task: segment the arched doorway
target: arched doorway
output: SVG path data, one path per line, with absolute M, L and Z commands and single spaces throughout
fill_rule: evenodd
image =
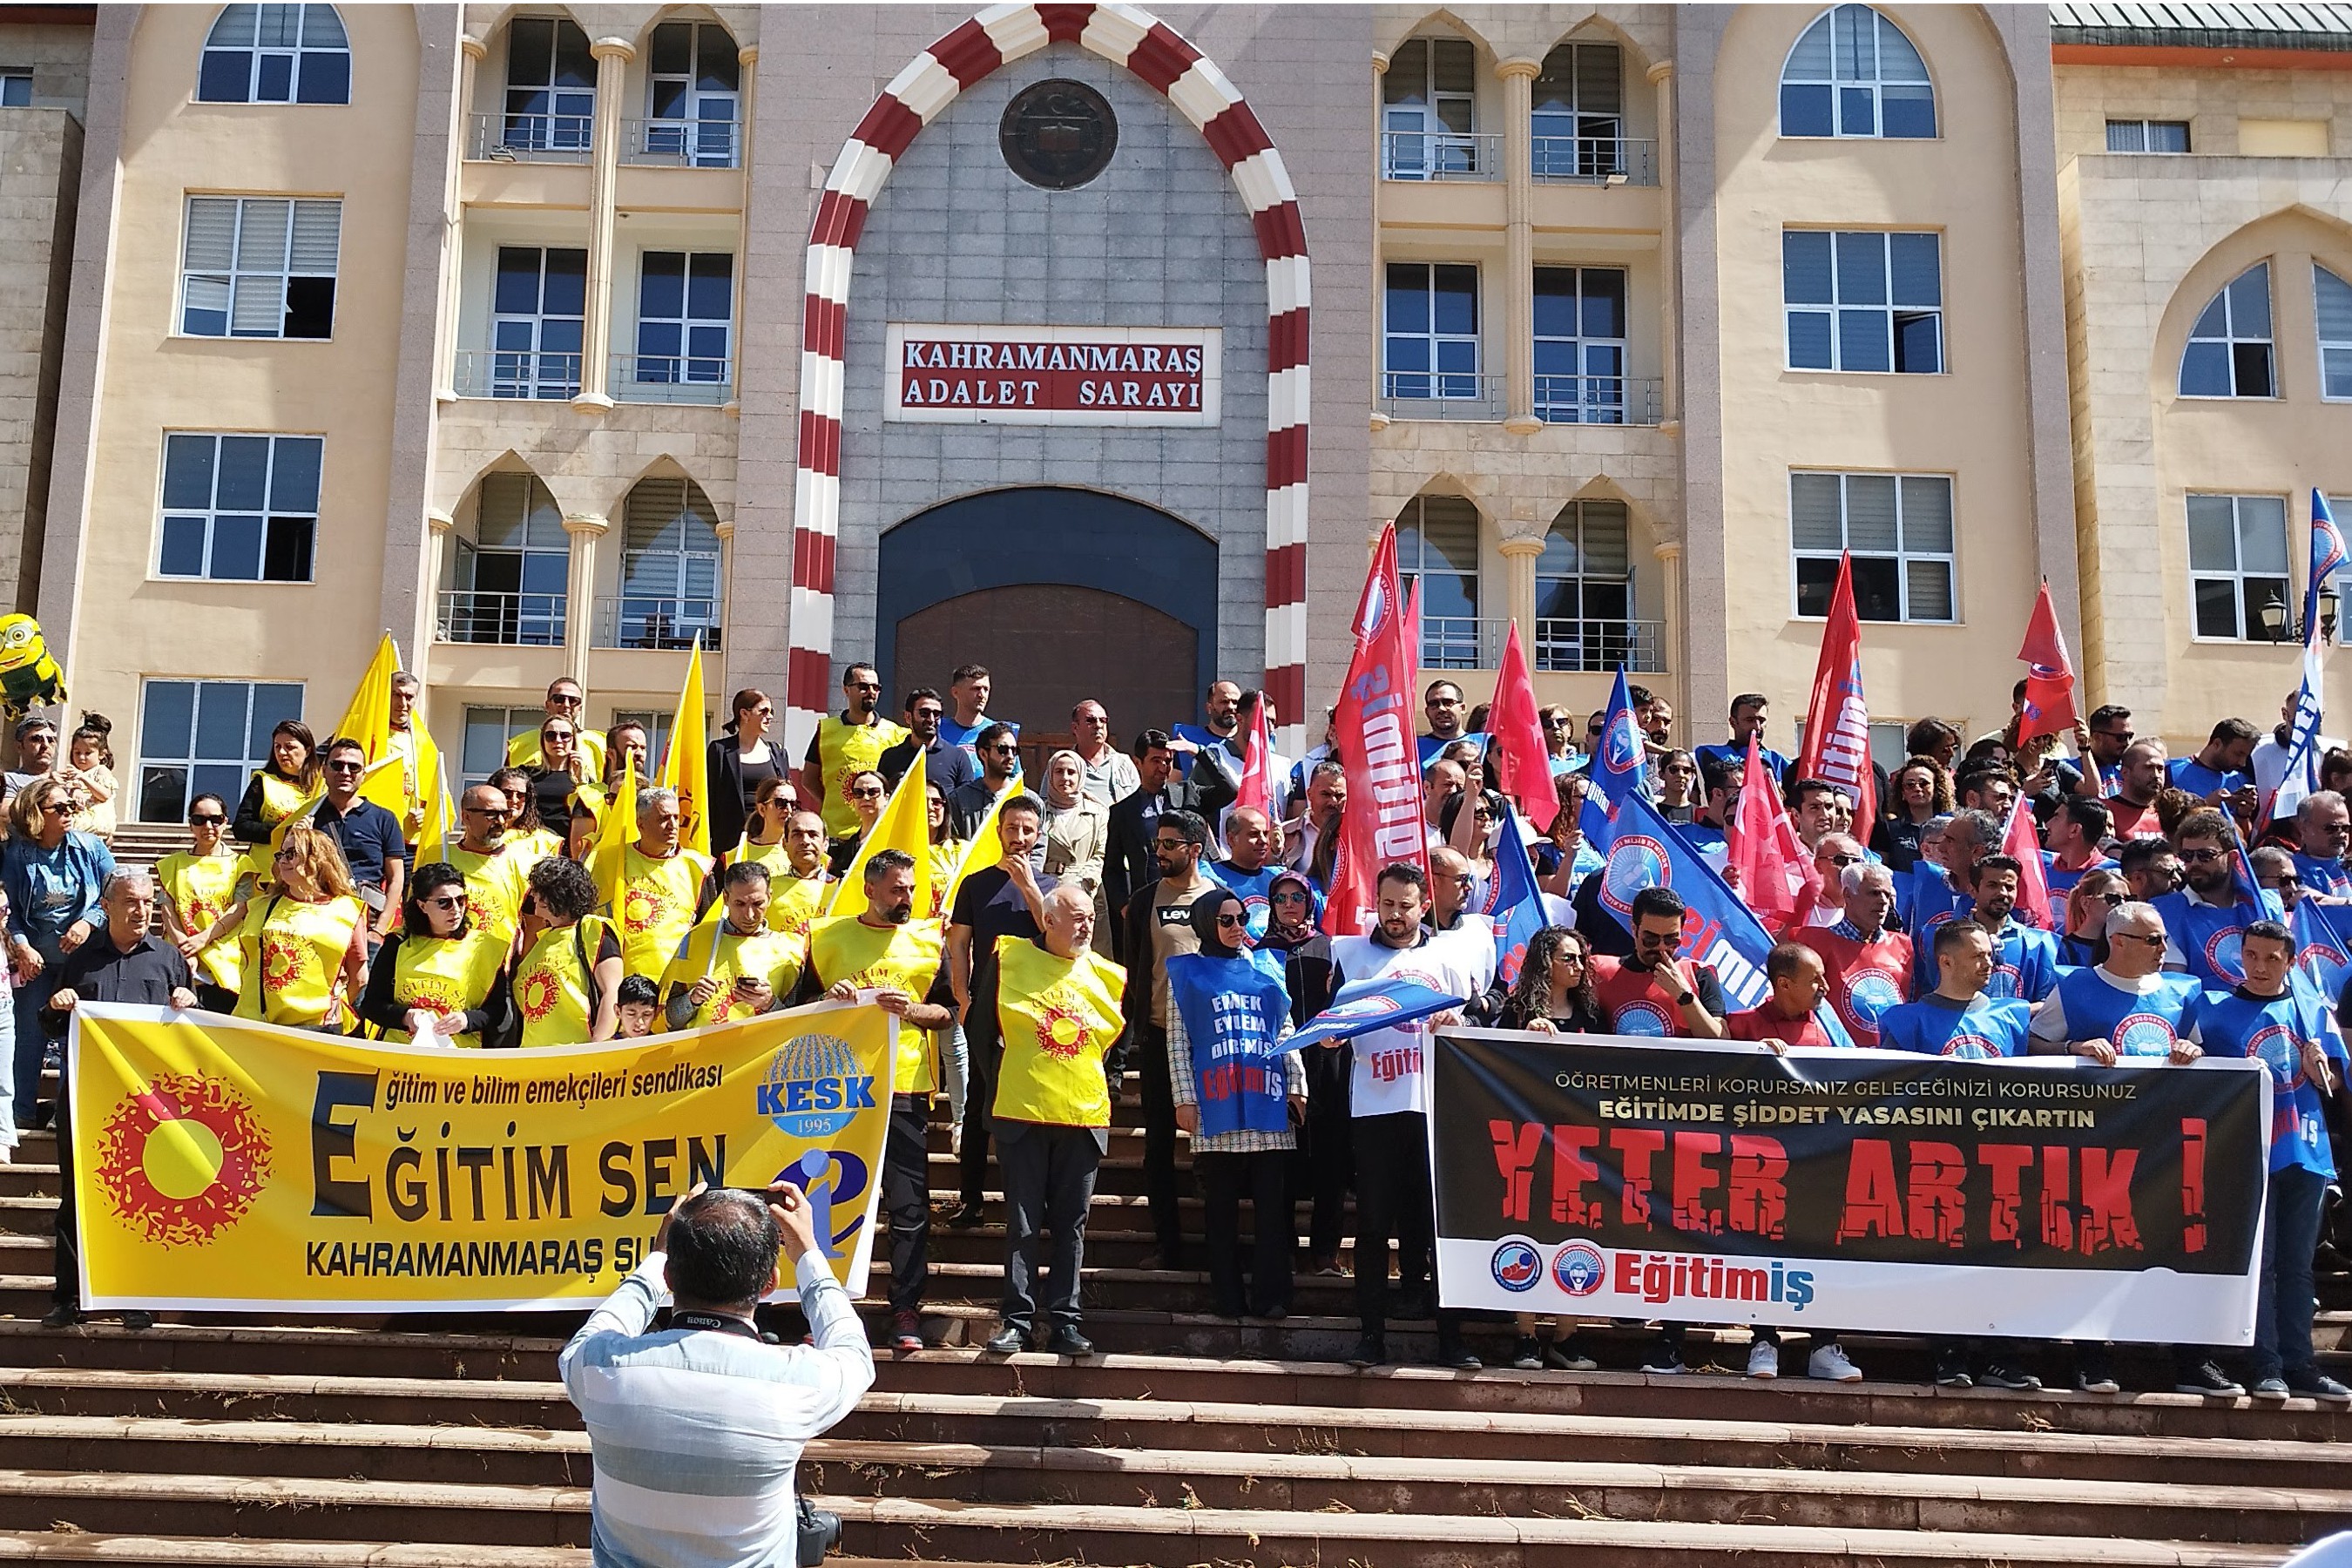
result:
M 968 661 L 986 665 L 992 676 L 992 713 L 1021 723 L 1028 754 L 1067 739 L 1071 707 L 1088 697 L 1104 703 L 1122 748 L 1138 731 L 1192 716 L 1213 668 L 1217 621 L 1217 553 L 1214 541 L 1169 513 L 1129 499 L 1075 489 L 1036 487 L 988 492 L 950 501 L 908 518 L 884 533 L 880 548 L 876 640 L 889 705 L 917 684 L 947 689 L 950 670 Z

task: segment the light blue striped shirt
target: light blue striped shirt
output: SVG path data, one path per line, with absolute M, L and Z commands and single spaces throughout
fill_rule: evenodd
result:
M 666 1294 L 663 1254 L 652 1254 L 589 1319 L 560 1356 L 561 1375 L 591 1437 L 593 1466 L 593 1560 L 598 1568 L 793 1568 L 798 1542 L 793 1476 L 803 1445 L 847 1414 L 874 1382 L 874 1363 L 863 1325 L 818 1251 L 804 1255 L 796 1270 L 801 1304 L 814 1334 L 814 1345 L 779 1346 L 719 1331 L 645 1331 Z

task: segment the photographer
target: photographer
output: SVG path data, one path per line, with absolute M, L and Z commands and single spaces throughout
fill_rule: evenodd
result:
M 564 1384 L 591 1437 L 594 1480 L 591 1551 L 599 1568 L 681 1562 L 779 1563 L 818 1560 L 823 1543 L 806 1539 L 795 1510 L 793 1475 L 803 1446 L 846 1415 L 873 1383 L 874 1366 L 863 1327 L 816 1242 L 809 1204 L 797 1186 L 779 1183 L 763 1195 L 739 1189 L 693 1187 L 665 1216 L 647 1257 L 582 1327 L 559 1359 Z M 791 1262 L 813 1343 L 785 1346 L 769 1343 L 752 1321 L 761 1297 L 782 1282 L 779 1248 Z M 665 1292 L 674 1298 L 668 1329 L 646 1332 Z

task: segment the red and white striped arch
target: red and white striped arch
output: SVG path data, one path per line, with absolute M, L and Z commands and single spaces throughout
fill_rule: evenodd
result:
M 1121 4 L 1029 3 L 992 5 L 932 45 L 887 84 L 843 148 L 820 197 L 807 250 L 787 684 L 786 740 L 797 756 L 829 707 L 847 305 L 855 251 L 873 203 L 916 134 L 965 90 L 1004 65 L 1055 42 L 1074 42 L 1130 71 L 1194 123 L 1230 174 L 1253 221 L 1266 268 L 1269 319 L 1266 468 L 1265 683 L 1281 723 L 1279 748 L 1297 755 L 1304 735 L 1306 542 L 1307 534 L 1308 264 L 1297 195 L 1269 137 L 1234 84 L 1191 44 L 1144 11 Z

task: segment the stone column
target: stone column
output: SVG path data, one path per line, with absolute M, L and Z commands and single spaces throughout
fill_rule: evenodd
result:
M 1673 62 L 1666 60 L 1652 65 L 1646 77 L 1655 89 L 1655 115 L 1658 132 L 1655 167 L 1663 195 L 1660 277 L 1661 425 L 1670 430 L 1679 429 L 1679 342 L 1680 291 L 1675 191 Z
M 1541 68 L 1541 61 L 1520 57 L 1501 60 L 1496 68 L 1504 84 L 1506 211 L 1506 235 L 1504 295 L 1505 428 L 1523 436 L 1542 428 L 1534 412 L 1532 317 L 1533 300 L 1531 84 Z
M 1545 546 L 1542 537 L 1511 536 L 1503 538 L 1497 547 L 1505 562 L 1505 601 L 1508 616 L 1517 626 L 1530 670 L 1534 668 L 1535 629 L 1537 604 L 1536 563 Z
M 1685 597 L 1681 577 L 1685 546 L 1679 541 L 1656 543 L 1653 551 L 1662 568 L 1660 656 L 1665 665 L 1664 688 L 1669 691 L 1678 711 L 1688 723 L 1692 713 L 1686 638 L 1683 636 L 1682 607 Z
M 566 515 L 562 522 L 570 542 L 565 634 L 566 672 L 586 689 L 590 647 L 593 644 L 598 542 L 609 529 L 609 519 L 598 514 Z
M 743 195 L 739 224 L 739 240 L 733 275 L 733 314 L 730 329 L 730 394 L 723 411 L 740 418 L 744 332 L 747 260 L 751 249 L 751 121 L 755 108 L 756 68 L 760 47 L 754 44 L 738 47 L 740 63 L 737 137 L 737 154 Z
M 626 68 L 636 54 L 633 44 L 620 37 L 603 37 L 591 45 L 597 66 L 596 99 L 592 135 L 591 200 L 581 390 L 573 401 L 577 407 L 604 409 L 614 405 L 608 392 L 617 166 Z
M 1386 147 L 1382 136 L 1384 116 L 1383 80 L 1391 58 L 1383 52 L 1372 53 L 1371 143 L 1376 156 L 1370 204 L 1371 228 L 1370 253 L 1372 263 L 1372 285 L 1369 292 L 1373 383 L 1370 426 L 1374 432 L 1387 427 L 1391 421 L 1381 406 L 1380 397 L 1385 386 L 1383 344 L 1384 273 L 1381 235 Z
M 715 521 L 714 531 L 721 543 L 721 558 L 718 580 L 719 600 L 716 617 L 719 630 L 719 646 L 722 654 L 731 647 L 732 626 L 731 622 L 731 542 L 736 531 L 736 521 L 731 517 Z

